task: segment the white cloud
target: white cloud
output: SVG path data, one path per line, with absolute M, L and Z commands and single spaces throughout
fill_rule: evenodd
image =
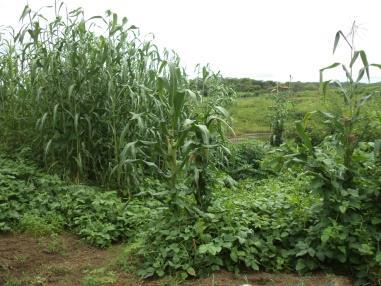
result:
M 155 34 L 157 43 L 161 46 L 173 49 L 178 52 L 190 72 L 197 63 L 210 63 L 213 68 L 219 70 L 224 76 L 241 77 L 286 81 L 290 73 L 296 81 L 317 81 L 319 69 L 338 59 L 346 59 L 342 44 L 336 57 L 332 57 L 332 47 L 335 33 L 339 28 L 347 32 L 355 19 L 361 28 L 358 38 L 358 47 L 366 50 L 369 61 L 381 63 L 381 18 L 379 14 L 381 7 L 381 1 L 369 0 L 358 1 L 352 0 L 303 0 L 268 0 L 264 1 L 248 0 L 194 0 L 190 1 L 180 0 L 110 0 L 106 1 L 84 0 L 67 0 L 66 3 L 73 8 L 82 6 L 88 16 L 103 14 L 105 10 L 110 9 L 122 16 L 127 16 L 131 23 L 140 27 L 143 33 L 151 32 Z M 0 0 L 0 25 L 15 25 L 26 1 L 10 1 Z M 29 0 L 29 5 L 36 8 L 43 5 L 54 3 L 53 1 L 38 0 Z M 381 80 L 381 72 L 374 70 L 373 80 Z M 326 74 L 336 77 L 337 73 Z

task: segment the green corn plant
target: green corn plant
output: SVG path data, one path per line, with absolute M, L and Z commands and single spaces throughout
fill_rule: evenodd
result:
M 377 139 L 375 142 L 374 147 L 374 155 L 376 160 L 379 165 L 381 165 L 381 139 Z M 378 115 L 378 119 L 380 126 L 381 124 L 381 113 L 379 114 Z
M 204 118 L 209 115 L 207 105 L 218 106 L 220 101 L 230 101 L 231 95 L 210 71 L 206 84 L 211 89 L 207 100 L 195 104 L 185 99 L 197 95 L 197 90 L 192 91 L 190 83 L 180 65 L 180 59 L 175 53 L 159 50 L 152 40 L 142 38 L 136 26 L 129 24 L 127 18 L 119 18 L 117 14 L 107 10 L 105 16 L 96 16 L 86 19 L 81 8 L 66 12 L 64 3 L 57 2 L 52 6 L 54 18 L 48 18 L 26 6 L 20 18 L 21 28 L 16 31 L 11 28 L 5 30 L 0 42 L 0 119 L 2 140 L 11 152 L 17 152 L 21 146 L 30 148 L 34 160 L 46 169 L 78 182 L 89 181 L 119 189 L 121 194 L 130 196 L 135 192 L 145 175 L 159 176 L 171 169 L 173 187 L 180 169 L 177 157 L 182 147 L 177 141 L 183 129 L 202 129 L 200 121 L 193 122 L 196 117 Z M 182 126 L 184 118 L 189 118 L 193 124 Z
M 270 138 L 270 144 L 273 146 L 280 146 L 283 142 L 284 138 L 285 126 L 285 122 L 287 118 L 289 112 L 290 106 L 290 102 L 288 98 L 292 95 L 292 88 L 291 86 L 292 78 L 290 74 L 290 78 L 287 88 L 288 92 L 280 92 L 279 89 L 285 87 L 280 87 L 278 82 L 273 92 L 274 105 L 271 108 L 271 119 L 270 117 L 271 126 L 270 126 L 272 134 Z
M 379 65 L 369 64 L 366 55 L 364 51 L 358 51 L 354 49 L 355 23 L 348 38 L 339 30 L 336 34 L 334 45 L 334 53 L 342 37 L 350 50 L 350 55 L 349 64 L 335 63 L 327 67 L 320 70 L 321 91 L 325 97 L 327 89 L 330 84 L 334 85 L 341 94 L 341 105 L 339 105 L 335 112 L 316 112 L 308 113 L 303 120 L 296 123 L 296 130 L 302 142 L 294 154 L 285 157 L 286 161 L 301 164 L 314 178 L 313 189 L 318 190 L 323 197 L 326 210 L 333 210 L 336 212 L 339 204 L 335 203 L 332 197 L 336 196 L 337 202 L 341 203 L 342 195 L 342 191 L 353 187 L 357 183 L 353 181 L 359 165 L 358 159 L 354 160 L 354 153 L 359 145 L 359 137 L 357 129 L 364 117 L 361 112 L 363 107 L 374 94 L 374 93 L 363 95 L 359 92 L 359 87 L 361 79 L 366 75 L 369 81 L 369 70 L 371 66 L 379 67 Z M 307 131 L 308 122 L 312 119 L 314 114 L 319 114 L 326 124 L 334 131 L 332 136 L 318 146 L 314 146 L 310 137 Z M 337 81 L 323 81 L 323 75 L 324 71 L 341 66 L 344 71 L 348 82 L 344 83 Z M 358 71 L 356 80 L 353 79 L 354 69 L 354 65 L 358 59 L 361 59 L 361 67 Z
M 223 107 L 210 104 L 203 106 L 204 113 L 197 113 L 189 112 L 191 109 L 200 110 L 199 104 L 202 104 L 202 98 L 198 91 L 194 92 L 188 89 L 180 68 L 172 63 L 164 63 L 168 67 L 169 78 L 160 77 L 158 81 L 157 89 L 159 97 L 166 99 L 165 112 L 168 117 L 166 121 L 162 126 L 162 134 L 165 138 L 165 143 L 157 148 L 163 148 L 164 160 L 163 174 L 168 181 L 169 190 L 164 194 L 169 199 L 169 203 L 176 209 L 183 203 L 179 200 L 181 190 L 178 187 L 179 179 L 184 179 L 185 173 L 193 173 L 194 183 L 190 189 L 196 202 L 197 207 L 205 210 L 210 202 L 210 195 L 205 179 L 208 162 L 208 155 L 211 150 L 218 148 L 223 148 L 224 137 L 222 125 L 229 126 L 226 120 L 228 116 L 227 112 Z
M 343 151 L 343 163 L 346 169 L 345 178 L 349 185 L 353 175 L 351 171 L 353 154 L 359 142 L 359 138 L 355 131 L 357 126 L 364 118 L 361 112 L 363 107 L 376 93 L 362 95 L 359 91 L 359 85 L 365 74 L 368 81 L 370 80 L 370 66 L 381 67 L 381 66 L 376 64 L 369 64 L 367 58 L 365 51 L 355 49 L 355 38 L 357 26 L 354 21 L 349 36 L 345 36 L 341 30 L 337 32 L 335 38 L 333 52 L 334 54 L 337 49 L 340 39 L 343 39 L 349 49 L 350 54 L 349 63 L 345 64 L 337 62 L 330 65 L 320 70 L 320 75 L 321 91 L 325 98 L 329 84 L 333 84 L 338 90 L 342 97 L 342 104 L 339 111 L 334 113 L 326 112 L 320 112 L 326 122 L 337 135 L 338 141 Z M 337 80 L 333 81 L 332 80 L 324 81 L 323 76 L 324 71 L 338 67 L 342 67 L 347 81 L 343 83 Z M 357 72 L 357 77 L 355 78 L 354 66 L 359 58 L 361 62 L 361 67 Z
M 320 251 L 316 265 L 305 263 L 316 259 L 314 254 L 305 254 L 295 267 L 299 271 L 310 271 L 315 269 L 322 260 L 327 265 L 335 265 L 335 270 L 340 267 L 349 273 L 353 273 L 359 285 L 375 285 L 379 279 L 379 224 L 373 223 L 380 215 L 379 207 L 380 195 L 380 163 L 379 158 L 380 144 L 378 140 L 373 144 L 369 142 L 360 142 L 361 138 L 358 129 L 365 117 L 362 113 L 363 107 L 374 94 L 362 95 L 360 91 L 360 82 L 365 75 L 369 81 L 370 66 L 381 67 L 377 65 L 369 65 L 365 52 L 354 49 L 354 39 L 356 27 L 354 22 L 349 36 L 345 36 L 342 31 L 337 32 L 334 44 L 334 53 L 342 38 L 350 49 L 350 58 L 347 65 L 340 63 L 335 63 L 320 70 L 321 87 L 324 97 L 328 86 L 334 86 L 341 96 L 341 101 L 335 112 L 319 112 L 320 118 L 335 132 L 318 145 L 314 146 L 306 128 L 308 123 L 317 112 L 307 114 L 304 120 L 296 123 L 296 129 L 303 144 L 296 145 L 286 144 L 283 155 L 281 159 L 304 171 L 313 177 L 309 188 L 315 192 L 322 198 L 319 210 L 319 219 L 308 228 L 307 244 L 318 253 Z M 332 81 L 323 81 L 323 71 L 341 66 L 346 76 L 346 82 Z M 354 80 L 354 66 L 360 58 L 360 66 Z M 372 250 L 365 253 L 361 247 L 352 247 L 355 245 L 364 246 Z M 374 145 L 374 157 L 370 151 Z M 340 239 L 340 233 L 344 234 Z

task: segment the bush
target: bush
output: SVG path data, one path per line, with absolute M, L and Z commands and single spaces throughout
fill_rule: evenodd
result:
M 236 180 L 248 178 L 253 177 L 260 177 L 264 174 L 261 169 L 261 160 L 265 157 L 266 151 L 266 147 L 262 142 L 256 141 L 247 141 L 247 142 L 236 144 L 232 144 L 228 147 L 230 147 L 231 155 L 227 156 L 227 160 L 222 169 L 228 173 L 232 178 Z

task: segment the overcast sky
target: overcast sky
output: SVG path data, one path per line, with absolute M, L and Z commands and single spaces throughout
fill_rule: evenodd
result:
M 366 50 L 370 62 L 381 63 L 381 0 L 260 0 L 120 0 L 65 0 L 70 8 L 84 7 L 86 16 L 104 15 L 105 10 L 110 9 L 120 16 L 127 16 L 131 24 L 138 26 L 143 33 L 154 33 L 156 43 L 160 46 L 175 50 L 180 56 L 188 71 L 191 72 L 197 63 L 205 64 L 209 63 L 214 69 L 229 77 L 247 77 L 264 80 L 287 81 L 290 73 L 295 81 L 318 81 L 319 69 L 337 60 L 345 60 L 346 48 L 341 44 L 337 56 L 331 56 L 335 32 L 340 29 L 347 33 L 355 19 L 360 28 L 357 38 L 357 48 Z M 0 0 L 0 25 L 15 25 L 26 3 L 35 9 L 55 2 L 43 0 Z M 381 71 L 373 70 L 372 81 L 381 81 Z M 338 73 L 329 73 L 326 77 L 340 77 Z

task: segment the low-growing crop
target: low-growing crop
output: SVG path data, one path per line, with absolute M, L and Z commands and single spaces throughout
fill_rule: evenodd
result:
M 127 205 L 120 200 L 115 192 L 102 192 L 96 189 L 80 186 L 69 189 L 63 197 L 62 211 L 67 219 L 67 223 L 68 227 L 93 244 L 103 247 L 110 245 L 114 241 L 119 241 L 125 239 L 128 235 L 128 224 Z
M 39 213 L 33 212 L 25 212 L 22 216 L 19 222 L 19 229 L 24 232 L 31 234 L 35 236 L 40 236 L 52 234 L 62 231 L 64 223 L 64 218 L 56 213 L 46 213 L 43 215 Z
M 151 218 L 137 235 L 134 247 L 129 247 L 127 256 L 138 258 L 130 262 L 137 264 L 135 267 L 123 265 L 127 268 L 137 268 L 140 275 L 144 277 L 169 275 L 181 275 L 183 278 L 202 275 L 224 268 L 237 272 L 243 268 L 258 270 L 277 271 L 292 268 L 295 262 L 295 243 L 304 238 L 304 228 L 309 225 L 314 217 L 314 210 L 310 207 L 315 204 L 319 204 L 319 200 L 305 190 L 308 181 L 290 177 L 282 183 L 269 179 L 257 184 L 252 181 L 242 181 L 237 191 L 226 189 L 214 196 L 213 203 L 204 214 L 194 217 L 185 212 L 177 216 L 172 216 L 170 211 L 166 209 L 153 213 Z
M 0 170 L 0 221 L 1 231 L 21 230 L 37 236 L 52 234 L 68 229 L 76 233 L 91 243 L 103 247 L 108 246 L 114 241 L 124 240 L 128 235 L 129 224 L 127 208 L 127 204 L 120 199 L 115 192 L 106 192 L 94 187 L 78 186 L 69 186 L 55 177 L 41 173 L 37 168 L 20 161 L 15 161 L 0 156 L 1 165 Z

